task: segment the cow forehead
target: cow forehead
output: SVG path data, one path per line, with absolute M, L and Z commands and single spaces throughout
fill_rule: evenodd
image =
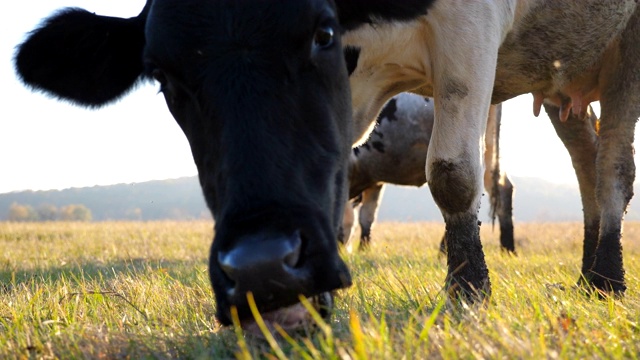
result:
M 167 32 L 185 32 L 200 37 L 205 37 L 210 41 L 219 41 L 224 40 L 231 41 L 248 36 L 255 36 L 254 42 L 264 42 L 273 46 L 278 45 L 275 36 L 282 36 L 289 37 L 301 32 L 307 31 L 317 25 L 317 18 L 323 16 L 329 18 L 335 17 L 335 11 L 331 3 L 325 0 L 291 0 L 247 1 L 212 1 L 194 0 L 190 1 L 178 0 L 155 0 L 152 4 L 148 23 L 147 32 L 151 26 L 154 32 L 156 26 L 167 26 Z
M 260 51 L 264 53 L 303 50 L 304 42 L 309 40 L 317 26 L 324 22 L 332 22 L 336 25 L 335 12 L 330 2 L 319 0 L 237 1 L 204 1 L 154 0 L 146 26 L 147 51 L 157 56 L 168 57 L 180 54 L 184 56 L 193 56 L 196 51 L 197 55 L 214 56 L 222 54 L 226 51 Z
M 338 31 L 337 21 L 332 3 L 325 0 L 232 1 L 210 1 L 154 0 L 146 26 L 145 61 L 173 74 L 192 85 L 202 84 L 203 76 L 214 78 L 220 76 L 226 80 L 240 72 L 244 78 L 251 77 L 260 78 L 263 82 L 269 79 L 285 79 L 292 63 L 307 60 L 314 31 L 319 26 L 329 26 Z

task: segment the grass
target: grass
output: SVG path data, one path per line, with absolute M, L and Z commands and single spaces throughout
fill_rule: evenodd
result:
M 207 222 L 168 222 L 140 223 L 113 222 L 107 223 L 0 223 L 0 359 L 53 358 L 209 358 L 382 359 L 533 358 L 638 359 L 640 351 L 640 224 L 625 223 L 624 241 L 628 291 L 623 300 L 599 300 L 585 295 L 572 287 L 578 278 L 581 256 L 581 224 L 516 224 L 518 257 L 506 256 L 499 251 L 497 233 L 483 225 L 482 236 L 494 292 L 487 306 L 454 313 L 444 307 L 442 286 L 446 273 L 445 259 L 438 255 L 438 244 L 444 227 L 440 224 L 377 223 L 371 250 L 366 254 L 344 254 L 354 277 L 354 286 L 337 294 L 335 316 L 311 335 L 288 335 L 271 344 L 242 334 L 238 328 L 220 326 L 214 319 L 215 307 L 206 269 L 213 226 Z

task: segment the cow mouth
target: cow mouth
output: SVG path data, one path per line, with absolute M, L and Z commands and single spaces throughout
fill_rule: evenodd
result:
M 306 299 L 306 304 L 299 302 L 292 305 L 259 314 L 259 319 L 255 316 L 240 321 L 240 325 L 245 333 L 255 337 L 264 339 L 268 336 L 277 336 L 282 330 L 288 334 L 313 331 L 317 326 L 318 320 L 318 316 L 325 321 L 329 319 L 333 309 L 333 295 L 329 292 L 325 292 L 320 294 Z

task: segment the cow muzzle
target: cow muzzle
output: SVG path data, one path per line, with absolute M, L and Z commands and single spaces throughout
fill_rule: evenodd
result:
M 256 308 L 270 328 L 277 324 L 286 330 L 296 330 L 314 325 L 308 304 L 324 318 L 328 318 L 332 311 L 332 291 L 351 286 L 351 278 L 345 263 L 338 256 L 337 249 L 317 247 L 310 249 L 312 240 L 305 237 L 302 231 L 296 230 L 291 232 L 261 231 L 236 237 L 232 245 L 214 252 L 212 258 L 218 264 L 212 265 L 219 270 L 212 273 L 212 278 L 220 306 L 219 315 L 226 323 L 231 323 L 233 308 L 236 307 L 238 319 L 245 330 L 256 333 L 255 312 Z M 310 301 L 304 307 L 300 301 L 303 297 Z M 255 302 L 255 309 L 251 303 Z
M 230 304 L 243 304 L 247 301 L 246 296 L 247 292 L 252 292 L 257 304 L 261 304 L 266 308 L 276 307 L 280 304 L 295 303 L 300 294 L 307 295 L 311 282 L 311 275 L 309 270 L 304 267 L 301 258 L 303 244 L 300 232 L 296 231 L 288 235 L 277 234 L 267 235 L 248 235 L 238 239 L 237 245 L 228 251 L 220 252 L 218 256 L 218 261 L 223 272 L 234 283 L 225 291 Z

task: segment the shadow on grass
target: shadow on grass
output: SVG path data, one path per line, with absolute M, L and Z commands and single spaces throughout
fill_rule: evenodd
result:
M 101 262 L 89 261 L 59 266 L 53 266 L 44 268 L 8 270 L 4 269 L 0 270 L 0 292 L 9 292 L 14 289 L 35 284 L 53 284 L 62 281 L 72 286 L 85 286 L 86 284 L 103 283 L 125 276 L 145 276 L 156 273 L 169 277 L 187 286 L 192 285 L 199 281 L 199 269 L 206 269 L 207 265 L 206 261 L 196 260 L 170 260 L 136 258 L 107 262 Z

